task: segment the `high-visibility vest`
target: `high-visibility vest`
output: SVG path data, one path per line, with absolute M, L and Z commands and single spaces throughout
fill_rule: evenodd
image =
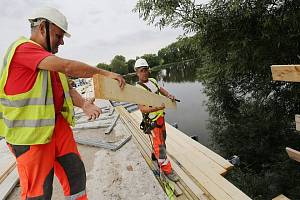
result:
M 55 112 L 51 80 L 50 71 L 38 69 L 38 74 L 32 89 L 24 93 L 13 95 L 5 95 L 4 88 L 7 81 L 10 64 L 16 49 L 20 45 L 27 42 L 36 43 L 23 37 L 21 37 L 9 47 L 3 60 L 2 68 L 0 68 L 0 136 L 4 137 L 8 143 L 18 145 L 23 145 L 44 144 L 50 142 L 51 140 L 55 124 Z M 70 125 L 74 126 L 74 112 L 72 100 L 69 93 L 69 88 L 67 78 L 64 74 L 59 73 L 60 78 L 64 92 L 64 102 L 62 112 L 63 117 L 67 120 Z
M 151 120 L 152 121 L 156 121 L 159 117 L 164 116 L 164 110 L 157 110 L 159 111 L 152 112 L 151 111 L 148 115 Z M 156 94 L 161 95 L 161 93 L 159 91 L 159 87 L 157 81 L 153 78 L 148 78 L 149 81 L 158 89 L 158 93 Z M 138 84 L 136 84 L 136 86 L 145 90 L 150 91 L 151 91 L 150 88 L 146 88 Z M 147 87 L 146 84 L 145 86 Z

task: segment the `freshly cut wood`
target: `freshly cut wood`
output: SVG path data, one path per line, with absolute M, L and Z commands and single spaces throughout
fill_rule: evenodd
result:
M 201 152 L 205 155 L 212 160 L 217 163 L 225 169 L 228 170 L 232 168 L 233 166 L 230 162 L 211 150 L 206 147 L 198 142 L 192 139 L 188 136 L 179 130 L 167 123 L 166 122 L 166 127 L 168 134 L 169 137 L 179 141 L 181 140 L 187 144 L 192 146 Z
M 17 183 L 19 179 L 18 173 L 16 167 L 7 177 L 0 185 L 0 200 L 4 200 L 8 197 L 10 193 L 13 189 Z
M 167 144 L 168 146 L 169 140 L 176 141 L 182 145 L 183 145 L 184 149 L 189 150 L 191 151 L 189 152 L 195 152 L 203 154 L 203 155 L 219 165 L 223 168 L 226 170 L 220 170 L 219 168 L 218 172 L 223 175 L 234 166 L 228 161 L 222 157 L 206 147 L 198 142 L 193 140 L 188 136 L 179 130 L 170 125 L 170 124 L 166 123 L 167 135 Z M 131 114 L 137 121 L 141 121 L 142 117 L 141 113 L 140 111 L 136 111 L 131 113 Z M 213 167 L 216 168 L 218 167 Z
M 271 68 L 273 80 L 286 81 L 296 82 L 300 82 L 300 65 L 272 65 Z
M 7 167 L 8 168 L 4 171 L 3 172 L 0 176 L 0 183 L 2 183 L 7 177 L 15 168 L 16 167 L 16 163 L 14 162 L 13 162 L 9 164 L 11 164 L 11 165 Z
M 288 147 L 286 147 L 286 152 L 287 152 L 289 157 L 294 160 L 300 162 L 300 152 Z
M 250 198 L 232 184 L 219 174 L 213 170 L 206 167 L 200 166 L 191 161 L 187 160 L 187 155 L 182 154 L 178 153 L 175 158 L 172 154 L 168 154 L 169 156 L 177 165 L 183 171 L 179 171 L 178 175 L 183 172 L 198 186 L 198 188 L 205 192 L 206 196 L 207 196 L 211 199 L 220 200 L 250 200 Z M 120 111 L 121 116 L 125 115 L 125 121 L 130 121 L 125 123 L 135 124 L 135 127 L 138 127 L 138 123 L 126 110 L 125 112 L 123 107 L 123 109 L 118 109 L 119 113 Z M 140 130 L 138 135 L 144 135 Z M 195 160 L 198 158 L 196 157 L 193 159 Z M 177 149 L 181 149 L 179 146 Z M 188 139 L 192 140 L 191 138 Z M 138 136 L 141 137 L 143 136 Z M 177 147 L 172 147 L 175 148 Z
M 12 170 L 15 165 L 15 158 L 11 152 L 10 151 L 7 145 L 5 140 L 1 138 L 0 143 L 0 178 L 0 184 Z
M 173 159 L 169 157 L 170 162 L 171 160 L 172 167 L 180 177 L 182 180 L 186 185 L 195 195 L 199 200 L 207 200 L 207 196 L 205 194 L 191 179 L 180 167 L 177 163 L 177 162 L 173 160 Z
M 272 199 L 273 200 L 290 200 L 290 199 L 281 194 L 281 195 L 278 196 Z
M 133 103 L 150 106 L 161 106 L 163 102 L 164 103 L 166 108 L 176 108 L 176 102 L 171 101 L 170 99 L 163 96 L 158 95 L 142 89 L 131 85 L 130 84 L 126 84 L 123 90 L 120 88 L 118 83 L 116 80 L 108 78 L 104 76 L 98 74 L 93 77 L 94 84 L 95 98 L 98 98 L 119 101 Z
M 158 170 L 158 168 L 156 164 L 152 161 L 150 157 L 151 153 L 151 148 L 143 138 L 141 137 L 140 136 L 136 130 L 133 123 L 130 123 L 130 121 L 126 119 L 126 116 L 121 114 L 122 112 L 120 109 L 119 111 L 121 118 L 119 118 L 123 121 L 126 128 L 134 137 L 137 144 L 137 146 L 148 165 L 152 171 Z M 174 199 L 177 200 L 189 199 L 191 198 L 186 198 L 181 195 L 179 196 L 174 196 Z M 164 187 L 163 183 L 161 180 L 157 175 L 156 177 L 162 187 L 163 189 Z M 176 188 L 175 189 L 176 191 Z M 178 188 L 177 189 L 178 191 Z
M 300 115 L 295 115 L 296 129 L 298 131 L 300 131 Z
M 139 128 L 137 123 L 136 122 L 129 114 L 124 108 L 118 107 L 116 110 L 120 113 L 121 119 L 127 127 L 129 131 L 133 134 L 134 138 L 138 145 L 137 145 L 141 153 L 145 159 L 151 169 L 157 164 L 153 162 L 150 157 L 151 155 L 152 149 L 148 136 L 143 133 Z M 200 200 L 205 200 L 209 199 L 204 195 L 200 196 L 195 195 L 194 191 L 187 187 L 186 183 L 181 180 L 180 181 L 176 183 L 175 191 L 176 190 L 181 189 L 183 194 L 179 196 L 176 196 L 176 199 L 181 200 L 179 199 L 184 199 L 184 200 L 188 199 L 193 200 L 199 199 Z M 202 190 L 198 188 L 198 190 L 196 191 Z
M 193 148 L 190 148 L 189 144 L 176 140 L 173 138 L 169 137 L 166 141 L 167 149 L 168 153 L 172 154 L 175 158 L 178 155 L 185 155 L 185 162 L 191 162 L 195 165 L 202 166 L 200 167 L 205 167 L 209 170 L 214 170 L 216 173 L 221 174 L 226 174 L 227 170 L 225 169 L 217 163 L 212 160 L 204 154 L 197 149 Z M 196 160 L 194 159 L 197 158 Z

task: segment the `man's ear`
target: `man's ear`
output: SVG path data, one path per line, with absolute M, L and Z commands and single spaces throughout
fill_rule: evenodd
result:
M 46 36 L 46 29 L 45 22 L 43 22 L 39 25 L 38 29 L 39 27 L 39 31 L 43 37 L 44 39 Z

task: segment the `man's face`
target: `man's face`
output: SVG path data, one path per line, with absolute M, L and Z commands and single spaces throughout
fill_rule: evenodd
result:
M 51 23 L 50 26 L 50 40 L 51 48 L 51 52 L 54 54 L 58 52 L 58 48 L 60 45 L 64 45 L 64 41 L 63 39 L 64 35 L 64 31 L 60 29 L 60 28 L 55 25 Z
M 138 68 L 136 72 L 137 75 L 139 79 L 139 81 L 143 82 L 147 82 L 149 77 L 149 68 L 147 67 L 140 67 L 142 68 Z

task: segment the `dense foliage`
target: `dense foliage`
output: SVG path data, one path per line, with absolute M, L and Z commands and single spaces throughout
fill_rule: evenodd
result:
M 296 83 L 272 82 L 270 68 L 271 64 L 288 64 L 299 63 L 300 20 L 300 0 L 213 0 L 206 5 L 198 4 L 190 0 L 139 0 L 135 9 L 143 19 L 162 28 L 166 26 L 181 27 L 187 32 L 194 32 L 195 36 L 181 40 L 159 51 L 158 55 L 163 59 L 164 63 L 197 58 L 201 60 L 201 68 L 197 70 L 198 77 L 206 87 L 206 93 L 209 98 L 208 104 L 210 115 L 210 128 L 212 132 L 213 144 L 225 158 L 235 154 L 239 155 L 242 161 L 241 166 L 234 171 L 227 177 L 254 199 L 272 199 L 277 195 L 283 193 L 291 199 L 300 199 L 300 165 L 288 159 L 284 149 L 286 145 L 299 150 L 300 134 L 295 132 L 294 115 L 300 112 L 300 88 Z

